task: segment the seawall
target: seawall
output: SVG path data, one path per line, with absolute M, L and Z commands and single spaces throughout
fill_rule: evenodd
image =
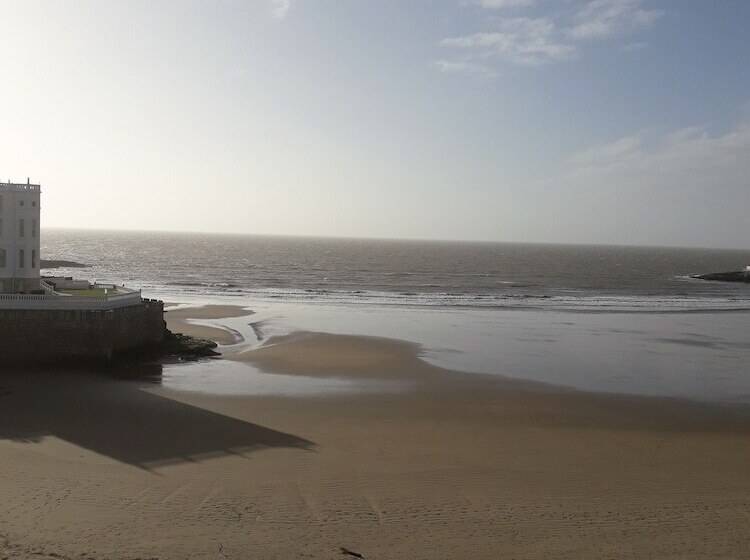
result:
M 162 343 L 165 333 L 163 302 L 144 299 L 140 304 L 109 310 L 88 310 L 0 309 L 0 353 L 2 364 L 44 364 L 62 362 L 91 361 L 108 362 L 120 355 L 155 347 Z

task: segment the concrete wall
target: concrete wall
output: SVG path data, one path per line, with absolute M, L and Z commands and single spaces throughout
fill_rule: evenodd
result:
M 45 276 L 43 279 L 49 284 L 53 285 L 56 290 L 66 290 L 70 289 L 79 290 L 85 290 L 90 288 L 90 282 L 87 280 L 81 280 L 70 277 L 63 277 Z
M 143 300 L 143 304 L 106 311 L 26 310 L 0 310 L 0 368 L 4 364 L 36 364 L 83 360 L 106 361 L 120 354 L 157 345 L 163 340 L 165 326 L 163 316 L 163 301 Z

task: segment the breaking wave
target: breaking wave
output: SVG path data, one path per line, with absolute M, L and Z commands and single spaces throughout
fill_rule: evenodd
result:
M 696 297 L 676 295 L 615 295 L 515 293 L 503 294 L 478 294 L 474 293 L 352 290 L 269 288 L 247 289 L 234 289 L 217 284 L 185 284 L 178 285 L 144 286 L 144 291 L 159 297 L 179 298 L 180 294 L 209 297 L 230 296 L 242 297 L 256 301 L 277 301 L 322 304 L 349 305 L 404 306 L 438 308 L 527 309 L 540 309 L 591 312 L 641 312 L 645 313 L 690 312 L 750 311 L 750 297 Z

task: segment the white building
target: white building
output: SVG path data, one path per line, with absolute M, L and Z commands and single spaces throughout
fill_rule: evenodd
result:
M 39 233 L 40 215 L 40 185 L 30 184 L 28 179 L 26 184 L 0 182 L 0 293 L 12 293 L 31 292 L 40 288 L 40 237 Z

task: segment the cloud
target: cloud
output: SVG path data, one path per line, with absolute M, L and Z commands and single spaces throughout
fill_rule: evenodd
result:
M 747 209 L 750 205 L 750 190 L 747 186 L 747 178 L 750 174 L 750 122 L 740 121 L 718 134 L 703 126 L 681 128 L 662 133 L 642 131 L 591 147 L 573 155 L 558 168 L 551 169 L 534 186 L 542 195 L 534 200 L 534 215 L 555 225 L 567 241 L 633 244 L 732 247 L 742 247 L 743 233 L 750 225 Z
M 433 63 L 441 72 L 448 73 L 460 73 L 488 77 L 497 77 L 497 72 L 489 66 L 476 62 L 461 60 L 438 60 Z
M 271 0 L 271 13 L 274 18 L 279 19 L 284 19 L 288 13 L 291 7 L 291 0 Z
M 591 0 L 574 15 L 574 25 L 568 29 L 567 33 L 571 38 L 579 40 L 602 39 L 617 34 L 634 32 L 651 26 L 664 13 L 659 10 L 649 10 L 642 8 L 642 0 Z
M 477 3 L 482 7 L 488 9 L 498 9 L 522 7 L 528 7 L 535 4 L 535 0 L 477 0 Z
M 555 39 L 556 29 L 554 22 L 545 18 L 507 18 L 499 21 L 496 30 L 443 39 L 441 44 L 446 47 L 471 50 L 481 58 L 499 57 L 515 64 L 528 65 L 535 65 L 568 59 L 575 55 L 576 47 L 559 42 Z
M 587 0 L 575 3 L 571 1 L 560 3 L 548 12 L 547 17 L 508 17 L 486 16 L 485 29 L 477 32 L 445 38 L 440 43 L 442 47 L 462 51 L 459 64 L 442 60 L 435 62 L 435 66 L 444 72 L 481 73 L 488 75 L 494 72 L 491 67 L 501 61 L 515 65 L 536 66 L 575 59 L 584 47 L 584 41 L 591 43 L 608 39 L 614 36 L 637 32 L 652 26 L 664 13 L 660 10 L 643 8 L 644 0 Z M 537 6 L 536 0 L 467 0 L 464 4 L 470 3 L 491 10 Z M 636 51 L 646 47 L 648 43 L 635 41 L 618 47 L 623 51 Z
M 573 155 L 568 161 L 569 171 L 577 176 L 611 177 L 612 183 L 636 177 L 641 184 L 659 183 L 673 185 L 703 183 L 707 186 L 744 182 L 750 171 L 750 161 L 746 156 L 750 151 L 750 123 L 742 122 L 723 134 L 711 136 L 704 126 L 695 126 L 678 129 L 654 138 L 648 142 L 644 132 L 623 137 L 613 142 L 593 147 Z
M 614 162 L 623 162 L 639 154 L 642 144 L 642 134 L 637 134 L 621 138 L 613 142 L 589 148 L 574 155 L 568 160 L 573 166 L 580 169 L 596 167 L 602 167 L 610 165 Z

